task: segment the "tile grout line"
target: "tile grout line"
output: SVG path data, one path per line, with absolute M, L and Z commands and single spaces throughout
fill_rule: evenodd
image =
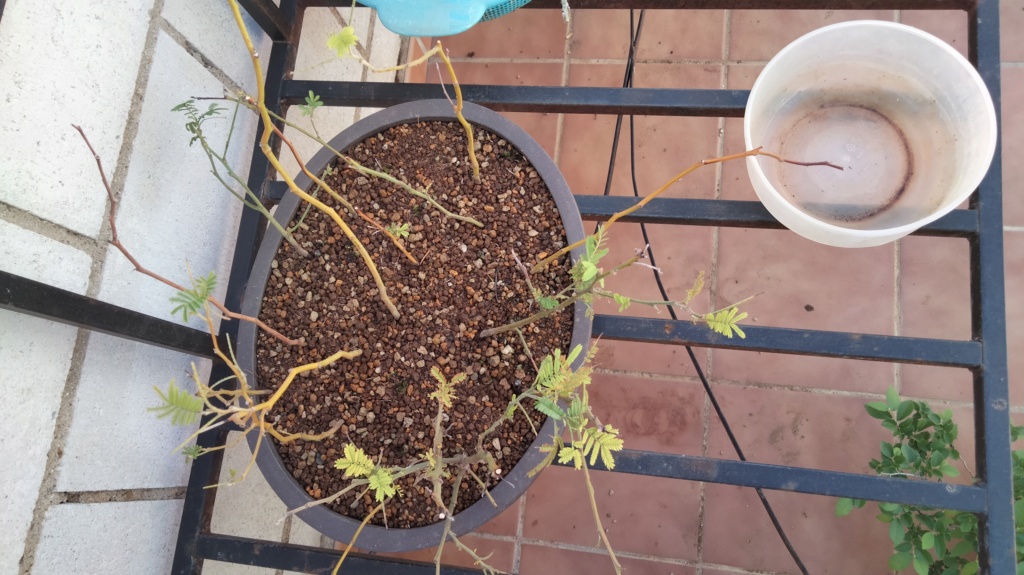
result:
M 902 273 L 901 269 L 902 247 L 902 240 L 898 240 L 894 242 L 894 277 L 893 328 L 895 336 L 900 336 L 902 331 Z M 902 364 L 898 362 L 893 362 L 893 387 L 897 392 L 901 392 L 902 378 Z
M 94 261 L 102 257 L 106 250 L 106 242 L 74 231 L 52 222 L 30 212 L 0 201 L 0 221 L 4 221 L 52 240 L 85 253 Z
M 699 494 L 697 543 L 697 560 L 696 575 L 702 575 L 704 562 L 705 536 L 705 529 L 707 510 L 707 482 L 699 482 L 698 490 Z M 717 296 L 718 268 L 720 241 L 720 228 L 716 226 L 712 231 L 711 262 L 711 285 L 709 291 L 712 309 L 714 309 Z M 703 396 L 702 415 L 702 444 L 701 451 L 703 458 L 708 456 L 711 419 L 711 408 L 709 396 L 706 392 Z M 723 61 L 727 61 L 730 54 L 732 10 L 723 10 L 723 33 L 721 50 Z M 722 163 L 717 163 L 715 174 L 715 200 L 721 199 L 724 182 L 724 169 Z M 724 155 L 725 143 L 725 119 L 721 117 L 718 120 L 718 140 L 715 154 L 720 157 Z M 705 352 L 705 373 L 708 378 L 713 377 L 714 363 L 713 349 L 707 348 Z M 729 66 L 722 64 L 720 72 L 720 89 L 727 89 L 729 82 Z
M 635 63 L 649 65 L 689 65 L 696 66 L 719 65 L 766 65 L 769 60 L 739 60 L 717 59 L 681 59 L 649 58 L 636 58 Z M 486 58 L 478 57 L 468 58 L 453 57 L 449 59 L 454 63 L 471 64 L 507 64 L 548 65 L 559 64 L 563 63 L 563 58 L 532 58 L 498 57 Z M 583 65 L 611 65 L 620 66 L 625 64 L 629 59 L 623 58 L 570 58 L 569 63 Z
M 91 334 L 89 330 L 79 329 L 77 333 L 71 363 L 62 392 L 62 400 L 55 419 L 53 433 L 29 528 L 23 540 L 22 556 L 19 561 L 19 575 L 30 575 L 34 565 L 46 514 L 57 499 L 56 487 L 58 468 L 73 418 L 74 405 Z M 134 142 L 138 132 L 142 107 L 155 51 L 164 0 L 155 0 L 150 12 L 147 31 L 132 93 L 133 97 L 128 112 L 117 161 L 110 180 L 111 192 L 118 200 L 122 195 Z M 107 254 L 105 250 L 98 259 L 94 257 L 86 295 L 90 297 L 97 297 Z M 99 237 L 106 237 L 110 231 L 109 218 L 102 219 Z M 109 212 L 110 202 L 108 198 L 105 202 L 105 214 Z
M 233 93 L 245 92 L 241 87 L 222 70 L 208 58 L 179 31 L 164 18 L 159 17 L 157 23 L 159 30 L 165 33 L 180 47 L 186 51 L 189 55 L 203 66 L 205 70 L 215 77 L 226 89 Z
M 518 573 L 520 569 L 521 558 L 522 554 L 523 535 L 525 520 L 525 516 L 527 501 L 527 497 L 525 493 L 520 497 L 518 507 L 516 533 L 514 537 L 513 552 L 513 558 L 512 573 Z
M 153 501 L 184 500 L 186 493 L 186 486 L 174 487 L 146 488 L 71 492 L 63 492 L 57 491 L 53 492 L 53 505 L 70 504 L 88 504 L 112 502 Z

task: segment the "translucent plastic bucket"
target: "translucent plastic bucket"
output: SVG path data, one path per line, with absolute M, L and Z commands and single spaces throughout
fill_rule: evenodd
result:
M 783 163 L 766 156 L 747 157 L 747 170 L 755 191 L 768 210 L 789 229 L 814 241 L 840 247 L 869 247 L 893 241 L 953 210 L 977 188 L 992 160 L 998 133 L 993 101 L 977 71 L 957 51 L 934 36 L 908 26 L 882 21 L 855 21 L 828 26 L 805 35 L 782 50 L 764 69 L 751 91 L 744 118 L 744 133 L 746 148 L 762 147 L 789 160 L 804 162 L 827 161 L 842 167 L 842 171 L 825 166 L 807 167 Z

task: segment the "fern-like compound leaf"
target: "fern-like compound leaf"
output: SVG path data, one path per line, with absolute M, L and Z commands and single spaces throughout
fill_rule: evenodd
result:
M 154 388 L 161 400 L 161 405 L 148 408 L 148 411 L 154 411 L 160 419 L 170 416 L 173 425 L 191 425 L 201 413 L 203 408 L 203 400 L 176 386 L 175 381 L 171 380 L 166 394 L 154 385 Z
M 203 454 L 204 449 L 194 443 L 182 449 L 182 453 L 188 460 L 193 460 Z
M 732 339 L 734 333 L 741 338 L 745 338 L 745 332 L 736 324 L 748 316 L 746 312 L 740 313 L 737 307 L 732 307 L 715 313 L 711 313 L 704 316 L 704 320 L 712 330 Z
M 368 485 L 374 492 L 376 501 L 381 502 L 397 493 L 398 489 L 393 482 L 393 477 L 387 469 L 379 467 L 372 470 L 368 478 Z
M 359 41 L 353 26 L 346 26 L 341 30 L 328 38 L 327 46 L 336 52 L 339 57 L 348 57 L 351 53 L 351 49 L 356 46 Z
M 215 273 L 211 271 L 206 277 L 193 278 L 193 289 L 178 292 L 170 298 L 170 301 L 178 305 L 172 309 L 171 316 L 180 314 L 184 323 L 191 317 L 198 314 L 213 291 L 216 285 L 216 277 Z
M 585 439 L 583 440 L 582 453 L 584 457 L 589 456 L 589 464 L 593 466 L 599 456 L 607 469 L 614 469 L 614 461 L 612 452 L 621 450 L 623 446 L 623 440 L 617 436 L 618 431 L 614 428 L 610 426 L 606 426 L 604 430 L 596 428 L 587 428 L 585 431 Z
M 335 461 L 335 468 L 345 471 L 344 477 L 369 477 L 373 472 L 375 467 L 373 462 L 362 449 L 352 444 L 347 444 L 344 449 L 344 456 Z

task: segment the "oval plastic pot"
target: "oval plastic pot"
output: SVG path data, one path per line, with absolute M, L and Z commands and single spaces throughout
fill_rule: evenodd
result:
M 561 173 L 540 145 L 523 130 L 504 117 L 483 107 L 466 103 L 463 115 L 473 124 L 505 139 L 519 150 L 534 167 L 549 189 L 558 208 L 569 243 L 584 238 L 582 222 L 576 203 Z M 496 516 L 520 497 L 534 480 L 526 474 L 544 459 L 538 447 L 551 439 L 553 423 L 548 419 L 533 443 L 519 462 L 491 492 L 496 508 L 485 497 L 457 515 L 452 527 L 456 534 L 469 532 Z M 429 100 L 402 104 L 383 110 L 357 122 L 331 140 L 330 146 L 342 152 L 369 137 L 396 125 L 436 120 L 449 121 L 456 120 L 451 105 L 447 100 Z M 408 529 L 389 529 L 368 524 L 358 538 L 357 547 L 364 550 L 393 552 L 419 549 L 439 545 L 443 530 L 443 522 L 428 526 Z M 258 467 L 272 488 L 290 510 L 313 501 L 285 468 L 273 442 L 265 440 L 257 455 Z M 246 288 L 241 313 L 258 316 L 273 260 L 282 241 L 281 235 L 270 227 L 261 244 Z M 324 506 L 316 506 L 298 514 L 303 521 L 334 540 L 346 542 L 352 538 L 359 524 L 356 520 L 336 513 Z M 262 383 L 255 380 L 256 327 L 251 323 L 240 322 L 236 357 L 242 370 L 252 378 L 250 385 L 258 389 Z M 574 322 L 571 347 L 579 344 L 588 347 L 592 321 L 586 316 L 584 303 L 576 302 L 574 310 Z M 288 223 L 297 211 L 301 200 L 288 192 L 277 210 L 276 217 L 283 225 Z M 335 155 L 324 147 L 307 164 L 312 173 L 321 173 Z M 295 183 L 307 190 L 312 182 L 301 174 Z M 256 434 L 250 433 L 247 439 L 252 450 L 255 446 Z M 581 248 L 572 252 L 574 262 L 581 254 Z M 585 352 L 574 367 L 578 369 Z

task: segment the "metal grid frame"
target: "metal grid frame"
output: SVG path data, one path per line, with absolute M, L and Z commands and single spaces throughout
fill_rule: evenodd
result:
M 970 248 L 972 340 L 960 341 L 751 326 L 743 326 L 750 336 L 744 340 L 728 339 L 688 322 L 596 315 L 593 330 L 607 339 L 967 368 L 972 372 L 978 474 L 974 486 L 904 481 L 900 479 L 739 461 L 628 450 L 617 456 L 617 472 L 831 496 L 842 496 L 968 511 L 979 515 L 979 557 L 983 573 L 1002 575 L 1016 573 L 1015 539 L 1009 425 L 1009 391 L 1006 352 L 1000 147 L 997 143 L 994 162 L 967 209 L 957 210 L 918 231 L 916 235 L 967 238 Z M 465 99 L 498 111 L 741 117 L 749 91 L 463 85 Z M 329 573 L 341 552 L 211 533 L 211 520 L 217 489 L 204 489 L 218 480 L 222 450 L 192 463 L 172 570 L 175 575 L 199 575 L 205 559 L 310 573 Z M 310 89 L 320 95 L 325 105 L 384 107 L 403 102 L 441 96 L 437 85 L 289 80 L 305 7 L 350 5 L 340 0 L 281 0 L 279 7 L 270 0 L 239 0 L 250 15 L 273 40 L 266 81 L 266 105 L 279 112 L 288 105 L 300 103 Z M 202 332 L 0 271 L 0 307 L 191 354 L 213 357 L 209 336 Z M 619 0 L 573 0 L 574 9 L 743 9 L 958 9 L 968 13 L 969 53 L 1000 110 L 999 0 Z M 782 228 L 759 202 L 685 199 L 657 199 L 622 221 L 662 224 L 761 228 Z M 238 309 L 264 224 L 254 210 L 243 210 L 225 301 L 228 308 Z M 352 555 L 346 560 L 346 573 L 413 574 L 433 572 L 433 565 Z M 601 220 L 639 201 L 629 197 L 576 196 L 584 220 Z M 282 191 L 267 178 L 271 169 L 257 146 L 253 154 L 248 185 L 271 198 Z M 200 446 L 224 445 L 228 430 L 219 429 L 199 436 Z M 559 0 L 534 0 L 526 8 L 559 9 Z M 228 375 L 226 365 L 214 363 L 211 381 Z M 233 322 L 225 322 L 220 338 L 235 337 Z M 447 567 L 442 572 L 456 574 L 478 571 Z

